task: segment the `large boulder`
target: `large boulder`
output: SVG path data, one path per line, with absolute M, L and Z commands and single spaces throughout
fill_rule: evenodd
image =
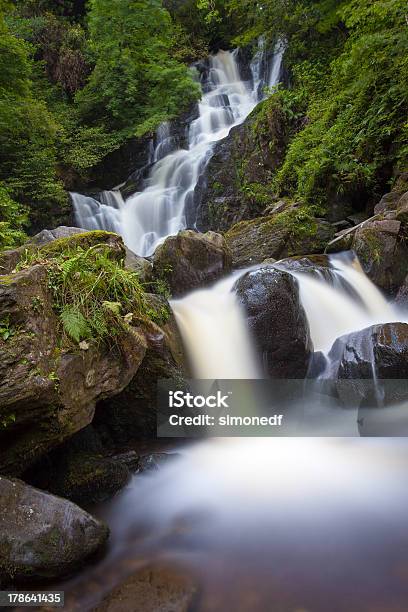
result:
M 408 271 L 408 251 L 403 234 L 403 229 L 400 221 L 391 219 L 381 219 L 367 223 L 356 232 L 352 246 L 358 257 L 367 276 L 381 289 L 388 293 L 395 293 L 402 283 Z
M 302 208 L 295 204 L 284 211 L 249 221 L 242 221 L 231 228 L 225 235 L 225 239 L 232 253 L 234 267 L 241 267 L 260 263 L 269 258 L 281 259 L 281 258 L 312 253 L 322 253 L 334 234 L 334 227 L 325 220 L 313 218 L 308 215 L 303 215 Z
M 408 399 L 408 323 L 395 323 L 379 324 L 338 338 L 333 345 L 328 356 L 329 366 L 324 377 L 333 381 L 342 400 L 353 405 L 363 402 L 369 405 L 386 404 Z
M 31 238 L 23 245 L 14 249 L 7 250 L 0 252 L 0 275 L 4 275 L 12 273 L 19 262 L 40 248 L 46 257 L 48 253 L 61 253 L 68 247 L 71 249 L 78 247 L 85 249 L 101 244 L 106 244 L 109 248 L 113 258 L 127 260 L 127 250 L 121 237 L 114 233 L 101 230 L 89 231 L 75 227 L 61 226 L 51 230 L 45 229 L 40 232 Z
M 329 352 L 329 360 L 335 364 L 336 377 L 342 379 L 401 379 L 408 378 L 408 324 L 396 322 L 376 325 L 338 338 Z
M 153 273 L 155 278 L 167 282 L 174 297 L 186 292 L 217 280 L 231 270 L 231 254 L 222 235 L 211 232 L 204 234 L 197 233 L 191 230 L 182 230 L 175 236 L 168 237 L 163 244 L 158 247 L 154 255 L 153 264 Z
M 42 455 L 90 423 L 93 419 L 96 402 L 120 392 L 132 379 L 144 357 L 147 344 L 142 330 L 129 325 L 117 336 L 115 346 L 109 347 L 102 343 L 90 342 L 82 349 L 61 346 L 61 336 L 58 317 L 54 311 L 48 280 L 47 268 L 45 264 L 34 266 L 12 275 L 0 277 L 0 472 L 9 475 L 19 475 Z M 59 240 L 49 245 L 57 249 Z
M 125 389 L 119 394 L 100 403 L 97 408 L 93 425 L 101 437 L 105 447 L 124 448 L 130 443 L 136 440 L 156 437 L 158 399 L 157 386 L 159 380 L 172 379 L 181 389 L 185 385 L 188 374 L 188 370 L 181 340 L 174 316 L 168 307 L 166 300 L 158 296 L 148 294 L 147 299 L 156 312 L 163 312 L 163 318 L 159 325 L 152 323 L 146 329 L 147 352 L 136 374 Z
M 109 535 L 109 530 L 105 525 L 72 503 L 29 486 L 19 480 L 10 480 L 0 476 L 0 577 L 16 580 L 39 579 L 60 577 L 77 568 L 104 545 Z
M 236 289 L 238 298 L 247 313 L 249 327 L 254 339 L 265 370 L 265 374 L 273 378 L 305 378 L 313 350 L 307 318 L 299 298 L 299 290 L 297 280 L 287 273 L 268 266 L 246 274 L 237 282 Z

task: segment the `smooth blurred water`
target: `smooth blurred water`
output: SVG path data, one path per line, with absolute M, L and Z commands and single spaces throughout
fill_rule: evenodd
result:
M 227 136 L 232 128 L 245 120 L 263 96 L 263 84 L 273 86 L 278 82 L 284 49 L 281 45 L 277 45 L 275 55 L 270 67 L 265 59 L 266 50 L 262 47 L 251 63 L 254 78 L 249 82 L 244 82 L 241 78 L 237 61 L 237 51 L 222 51 L 209 58 L 209 69 L 204 94 L 198 106 L 199 116 L 189 126 L 188 145 L 187 149 L 177 149 L 176 139 L 172 138 L 169 123 L 162 124 L 157 133 L 155 150 L 152 155 L 153 166 L 142 191 L 131 196 L 125 201 L 118 202 L 112 207 L 91 197 L 75 193 L 71 194 L 77 226 L 87 229 L 103 229 L 115 231 L 122 235 L 128 247 L 138 255 L 149 256 L 167 236 L 175 234 L 186 227 L 186 207 L 193 204 L 195 186 L 213 152 L 214 144 Z M 106 193 L 117 194 L 120 198 L 120 191 Z

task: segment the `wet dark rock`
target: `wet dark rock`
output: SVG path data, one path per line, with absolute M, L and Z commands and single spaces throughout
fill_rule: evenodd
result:
M 269 267 L 246 273 L 237 283 L 236 287 L 238 298 L 247 313 L 249 327 L 252 334 L 266 374 L 273 378 L 304 378 L 309 367 L 309 363 L 313 350 L 309 327 L 305 312 L 300 302 L 298 282 L 288 273 Z
M 260 104 L 251 114 L 244 123 L 233 128 L 227 138 L 217 143 L 214 148 L 214 153 L 201 176 L 195 191 L 195 214 L 189 222 L 193 224 L 201 231 L 226 231 L 239 221 L 252 219 L 261 215 L 267 206 L 273 203 L 276 195 L 270 191 L 271 179 L 283 160 L 293 126 L 289 125 L 287 116 L 279 105 L 274 105 L 267 101 Z
M 140 457 L 139 464 L 138 468 L 140 472 L 152 471 L 156 471 L 158 470 L 169 462 L 173 461 L 181 455 L 177 453 L 152 453 L 154 454 L 146 455 Z
M 79 568 L 90 556 L 103 547 L 107 540 L 110 531 L 105 525 L 67 500 L 51 495 L 27 485 L 19 480 L 10 480 L 0 476 L 0 574 L 13 580 L 35 580 L 59 577 Z
M 56 476 L 48 490 L 52 493 L 70 500 L 82 506 L 103 502 L 109 499 L 127 484 L 130 478 L 130 472 L 126 465 L 117 461 L 101 456 L 97 456 L 83 451 L 82 453 L 70 453 L 61 459 L 56 467 Z
M 163 244 L 158 247 L 153 257 L 153 273 L 155 278 L 168 283 L 173 296 L 179 296 L 186 292 L 217 280 L 230 271 L 231 267 L 231 254 L 223 237 L 213 232 L 202 234 L 189 230 L 182 230 L 175 236 L 168 237 Z
M 123 465 L 132 473 L 136 472 L 138 470 L 139 466 L 140 457 L 136 451 L 131 450 L 129 451 L 112 456 L 112 460 L 116 463 Z
M 336 381 L 337 390 L 344 401 L 355 403 L 365 402 L 374 404 L 400 401 L 408 399 L 408 324 L 396 322 L 396 323 L 379 324 L 338 338 L 333 345 L 328 356 L 330 364 L 326 377 Z M 360 381 L 370 381 L 367 385 Z

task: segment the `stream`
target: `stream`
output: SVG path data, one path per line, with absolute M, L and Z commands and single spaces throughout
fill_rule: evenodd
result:
M 134 476 L 126 488 L 110 502 L 93 511 L 108 523 L 112 532 L 109 550 L 104 558 L 64 584 L 67 610 L 92 610 L 115 587 L 144 566 L 161 561 L 180 568 L 201 585 L 195 611 L 290 612 L 401 612 L 408 607 L 408 490 L 405 484 L 408 446 L 404 439 L 359 438 L 355 422 L 346 438 L 251 438 L 209 439 L 173 448 L 177 455 L 157 471 Z M 89 229 L 114 229 L 122 234 L 128 246 L 140 255 L 150 255 L 165 238 L 186 226 L 185 210 L 215 142 L 225 137 L 233 126 L 242 123 L 258 102 L 261 80 L 270 85 L 278 82 L 282 53 L 278 50 L 267 75 L 261 75 L 262 51 L 252 61 L 252 83 L 241 81 L 235 52 L 221 52 L 210 59 L 210 70 L 198 116 L 190 125 L 188 150 L 174 150 L 167 126 L 162 127 L 157 138 L 153 165 L 143 190 L 124 201 L 119 192 L 108 192 L 101 201 L 73 193 L 77 225 Z M 196 379 L 258 379 L 261 370 L 233 287 L 242 270 L 210 287 L 196 291 L 171 303 Z M 334 281 L 293 271 L 299 283 L 301 300 L 307 315 L 315 348 L 326 354 L 336 337 L 377 323 L 408 320 L 385 299 L 364 274 L 356 259 L 347 254 L 331 256 Z

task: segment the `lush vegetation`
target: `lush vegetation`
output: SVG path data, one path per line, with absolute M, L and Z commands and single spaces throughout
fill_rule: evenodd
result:
M 91 0 L 86 3 L 79 0 L 19 0 L 14 3 L 1 1 L 0 6 L 0 222 L 0 248 L 11 246 L 20 240 L 29 220 L 36 231 L 52 220 L 65 217 L 69 206 L 66 189 L 82 179 L 86 183 L 87 175 L 108 153 L 116 149 L 126 140 L 153 131 L 162 121 L 174 116 L 199 96 L 199 90 L 186 63 L 188 39 L 183 24 L 174 22 L 160 0 L 121 1 Z
M 279 38 L 287 42 L 285 60 L 291 76 L 291 89 L 277 92 L 269 101 L 270 106 L 279 104 L 290 122 L 303 116 L 302 129 L 298 129 L 289 146 L 286 157 L 273 185 L 276 192 L 313 202 L 325 208 L 335 199 L 344 199 L 357 206 L 376 199 L 398 173 L 407 169 L 408 151 L 408 30 L 406 2 L 402 0 L 376 0 L 369 2 L 354 0 L 268 0 L 259 4 L 247 0 L 230 0 L 229 7 L 240 24 L 237 42 L 248 43 L 262 33 L 272 44 Z
M 109 240 L 113 235 L 106 232 L 97 231 L 66 238 L 62 238 L 40 248 L 30 247 L 18 265 L 18 270 L 38 264 L 46 266 L 48 277 L 48 287 L 51 293 L 53 306 L 60 320 L 63 342 L 85 342 L 82 347 L 87 348 L 87 341 L 92 340 L 114 343 L 115 339 L 128 324 L 155 314 L 150 312 L 146 302 L 143 288 L 136 273 L 124 268 L 124 251 L 119 239 L 113 248 Z
M 22 242 L 25 231 L 33 231 L 66 218 L 69 207 L 67 189 L 86 183 L 99 162 L 129 139 L 154 131 L 160 122 L 178 114 L 200 95 L 187 65 L 222 46 L 253 45 L 261 34 L 270 46 L 280 39 L 286 42 L 285 60 L 291 86 L 274 93 L 267 104 L 287 116 L 291 136 L 285 159 L 270 185 L 261 187 L 263 192 L 304 199 L 323 210 L 334 199 L 344 198 L 355 204 L 375 199 L 397 173 L 406 167 L 408 155 L 408 28 L 405 0 L 262 0 L 62 0 L 0 0 L 0 249 Z

